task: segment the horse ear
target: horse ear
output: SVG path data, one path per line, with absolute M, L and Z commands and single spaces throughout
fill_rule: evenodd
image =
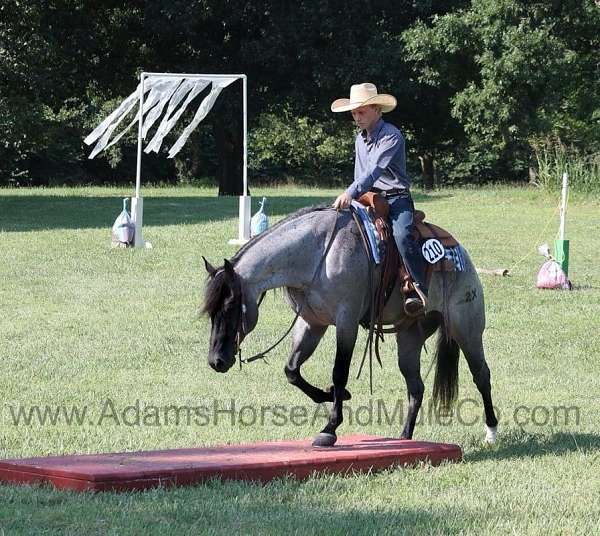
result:
M 226 259 L 224 259 L 224 269 L 227 274 L 232 277 L 236 276 L 235 275 L 234 269 L 232 264 Z
M 214 268 L 204 256 L 202 256 L 203 261 L 204 259 L 205 267 L 210 277 L 214 277 L 215 274 L 217 270 Z

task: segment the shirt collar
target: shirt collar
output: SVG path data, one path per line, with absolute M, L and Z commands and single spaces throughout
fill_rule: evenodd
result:
M 365 130 L 361 131 L 361 136 L 362 134 L 363 139 L 366 143 L 370 143 L 377 139 L 379 132 L 385 123 L 381 117 L 375 124 L 372 130 L 370 131 Z

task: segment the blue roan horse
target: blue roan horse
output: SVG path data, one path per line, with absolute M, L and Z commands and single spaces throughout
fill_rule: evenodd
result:
M 210 316 L 212 322 L 208 360 L 214 370 L 225 373 L 234 365 L 239 344 L 256 326 L 259 314 L 258 300 L 266 290 L 284 287 L 291 306 L 301 314 L 293 329 L 293 347 L 284 371 L 289 382 L 303 391 L 316 403 L 333 402 L 328 423 L 314 440 L 314 446 L 332 446 L 337 440 L 336 431 L 342 420 L 342 403 L 351 397 L 346 388 L 360 320 L 368 314 L 370 305 L 369 277 L 372 271 L 356 223 L 349 212 L 313 207 L 295 212 L 242 247 L 232 259 L 217 269 L 204 259 L 209 274 L 203 310 Z M 457 397 L 459 351 L 463 352 L 475 383 L 483 399 L 486 425 L 486 442 L 495 442 L 497 421 L 492 404 L 489 369 L 485 359 L 482 339 L 485 323 L 483 290 L 474 266 L 463 248 L 465 270 L 446 273 L 434 272 L 430 284 L 426 315 L 419 323 L 414 323 L 396 334 L 399 368 L 406 381 L 409 405 L 401 438 L 411 439 L 424 391 L 420 370 L 420 353 L 426 339 L 440 328 L 436 351 L 436 372 L 433 395 L 438 408 L 447 412 Z M 301 375 L 301 366 L 313 353 L 330 324 L 335 326 L 337 347 L 332 376 L 333 386 L 327 391 L 309 384 Z M 395 325 L 403 320 L 402 293 L 395 287 L 384 311 L 384 324 Z

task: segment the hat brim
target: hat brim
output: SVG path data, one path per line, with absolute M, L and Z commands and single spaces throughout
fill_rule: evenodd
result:
M 384 113 L 390 112 L 396 107 L 397 103 L 396 98 L 388 94 L 378 94 L 362 102 L 351 102 L 350 99 L 344 98 L 335 100 L 331 105 L 331 112 L 347 112 L 363 106 L 372 105 L 379 105 Z

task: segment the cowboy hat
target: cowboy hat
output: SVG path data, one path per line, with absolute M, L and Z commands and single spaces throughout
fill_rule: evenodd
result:
M 391 95 L 385 94 L 378 94 L 376 86 L 371 83 L 361 83 L 363 84 L 352 85 L 349 99 L 343 98 L 335 100 L 331 105 L 331 112 L 344 112 L 353 110 L 362 106 L 373 105 L 379 105 L 383 113 L 389 112 L 395 108 L 397 103 L 396 98 Z

